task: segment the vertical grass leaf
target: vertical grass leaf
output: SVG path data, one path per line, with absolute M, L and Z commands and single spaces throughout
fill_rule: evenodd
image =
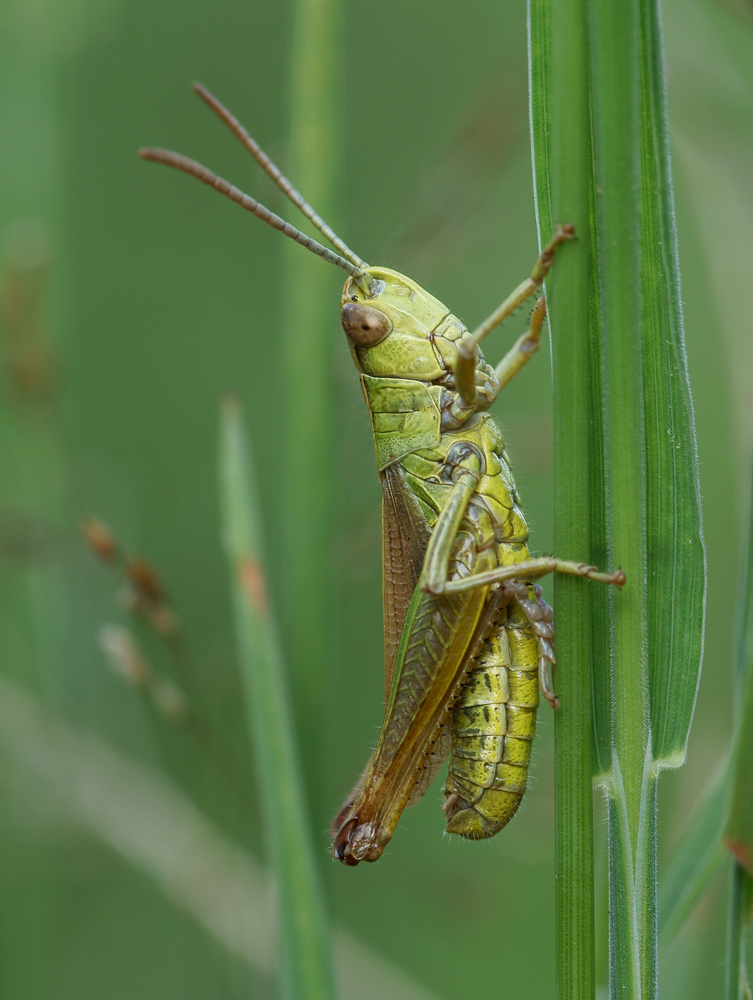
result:
M 746 931 L 753 918 L 753 770 L 750 765 L 753 758 L 753 476 L 748 493 L 748 534 L 743 579 L 736 685 L 736 731 L 731 768 L 732 800 L 724 832 L 724 843 L 733 856 L 729 904 L 726 991 L 728 1000 L 738 1000 L 751 995 L 746 968 Z
M 261 542 L 263 530 L 238 401 L 231 397 L 224 402 L 221 415 L 220 476 L 224 542 L 231 569 L 231 587 L 237 646 L 245 696 L 246 712 L 260 791 L 267 851 L 276 880 L 279 903 L 281 994 L 288 1000 L 329 1000 L 336 995 L 323 898 L 310 835 L 277 630 L 268 600 Z
M 732 767 L 732 802 L 724 834 L 725 843 L 738 863 L 753 877 L 753 769 L 750 764 L 753 759 L 753 476 L 748 493 L 748 508 L 747 543 L 743 568 L 742 596 L 737 647 L 736 694 L 736 734 Z
M 753 848 L 753 786 L 750 775 L 750 761 L 753 756 L 753 593 L 753 491 L 750 490 L 747 535 L 742 571 L 739 623 L 735 717 L 735 732 L 727 761 L 698 805 L 695 815 L 673 851 L 671 862 L 662 880 L 660 898 L 659 921 L 660 945 L 664 948 L 669 945 L 709 884 L 725 855 L 725 844 L 732 854 L 732 867 L 728 930 L 727 985 L 728 996 L 738 997 L 739 970 L 744 970 L 744 932 L 751 915 L 746 908 L 746 900 L 753 886 L 751 875 Z
M 650 562 L 648 615 L 652 737 L 654 762 L 660 767 L 677 767 L 683 763 L 699 683 L 704 635 L 706 571 L 694 416 L 687 367 L 663 69 L 663 57 L 658 7 L 655 0 L 640 0 L 641 121 L 641 256 L 644 406 L 645 419 L 648 547 Z
M 592 3 L 590 11 L 595 196 L 605 383 L 609 561 L 624 566 L 628 582 L 624 592 L 613 599 L 610 718 L 612 761 L 608 785 L 610 933 L 610 995 L 648 998 L 656 995 L 656 792 L 650 736 L 647 591 L 648 575 L 647 528 L 647 475 L 645 452 L 641 309 L 640 172 L 640 20 L 637 0 L 618 5 Z M 608 724 L 596 717 L 597 736 Z
M 557 583 L 559 689 L 566 693 L 571 666 L 571 624 L 563 619 L 575 614 L 590 627 L 592 638 L 582 635 L 575 649 L 579 661 L 594 661 L 595 767 L 608 792 L 610 839 L 610 978 L 612 995 L 650 997 L 656 994 L 656 782 L 658 767 L 682 764 L 697 690 L 703 635 L 705 574 L 694 426 L 685 359 L 658 12 L 655 0 L 634 0 L 621 4 L 531 1 L 529 15 L 531 131 L 537 213 L 541 229 L 555 221 L 574 221 L 586 245 L 580 252 L 585 274 L 579 275 L 564 253 L 551 277 L 556 443 L 556 541 L 558 554 L 624 567 L 629 582 L 621 594 L 592 594 L 588 607 L 569 604 L 569 581 Z M 583 339 L 568 331 L 565 347 L 558 334 L 565 315 Z M 564 734 L 568 709 L 562 709 L 557 732 Z M 577 540 L 571 526 L 585 519 Z M 579 384 L 569 366 L 581 368 Z M 575 541 L 580 550 L 560 551 Z
M 737 861 L 753 878 L 753 768 L 750 764 L 753 760 L 753 669 L 749 669 L 746 675 L 739 720 L 732 779 L 732 801 L 724 833 L 724 842 Z
M 725 1000 L 750 1000 L 751 994 L 750 982 L 747 974 L 746 953 L 746 932 L 751 920 L 751 907 L 753 907 L 753 880 L 747 868 L 738 861 L 733 861 L 731 868 L 731 877 L 728 926 L 726 979 Z
M 684 829 L 680 838 L 673 848 L 671 859 L 661 878 L 659 889 L 658 936 L 660 950 L 665 951 L 673 941 L 711 882 L 725 857 L 722 836 L 729 803 L 730 779 L 730 768 L 728 764 L 719 770 L 697 806 L 694 816 Z
M 557 893 L 557 986 L 559 998 L 591 998 L 594 992 L 592 758 L 591 630 L 588 587 L 583 581 L 560 577 L 554 582 L 557 617 L 557 688 L 562 707 L 555 716 L 555 782 Z M 573 223 L 582 237 L 589 233 L 591 148 L 588 102 L 588 71 L 585 0 L 569 0 L 552 6 L 545 0 L 531 0 L 529 7 L 530 96 L 532 153 L 540 246 L 550 238 L 554 220 Z M 589 316 L 590 287 L 587 242 L 562 248 L 548 284 L 554 377 L 555 472 L 555 544 L 560 557 L 587 558 L 590 550 L 589 471 L 591 465 Z
M 553 229 L 551 183 L 551 22 L 551 9 L 549 0 L 529 0 L 527 9 L 528 51 L 529 120 L 535 214 L 540 249 Z
M 335 479 L 333 416 L 333 350 L 337 343 L 339 291 L 342 281 L 341 272 L 284 240 L 283 325 L 285 330 L 283 364 L 287 416 L 282 474 L 286 646 L 295 683 L 297 728 L 310 751 L 303 766 L 312 805 L 328 800 L 322 787 L 322 734 L 327 731 L 329 672 L 336 632 L 332 627 L 333 554 Z M 297 0 L 293 7 L 293 31 L 290 56 L 290 89 L 289 170 L 292 181 L 329 225 L 334 223 L 334 193 L 338 190 L 337 159 L 340 148 L 337 70 L 339 63 L 339 0 Z

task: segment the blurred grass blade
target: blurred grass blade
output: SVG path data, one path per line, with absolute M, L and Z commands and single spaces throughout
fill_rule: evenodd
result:
M 724 833 L 724 841 L 738 863 L 753 877 L 753 677 L 753 668 L 749 667 L 746 672 L 741 711 L 739 716 L 732 781 L 732 801 Z
M 737 650 L 735 725 L 736 739 L 733 753 L 732 802 L 724 833 L 724 840 L 737 862 L 745 868 L 749 875 L 753 876 L 753 751 L 753 474 L 748 491 L 748 509 L 747 542 L 742 577 L 742 593 Z
M 661 886 L 659 921 L 660 943 L 663 949 L 669 945 L 704 892 L 725 855 L 724 844 L 733 854 L 728 935 L 728 995 L 737 997 L 738 977 L 732 970 L 745 969 L 744 934 L 750 915 L 746 908 L 753 884 L 751 877 L 753 849 L 753 784 L 750 765 L 753 756 L 753 590 L 753 488 L 749 493 L 748 541 L 745 551 L 741 590 L 742 595 L 739 625 L 735 720 L 735 733 L 727 762 L 698 806 L 696 813 L 672 854 L 672 860 Z
M 270 880 L 268 872 L 249 853 L 225 835 L 167 775 L 121 754 L 100 738 L 79 727 L 73 729 L 61 716 L 0 674 L 0 758 L 7 772 L 16 776 L 35 805 L 43 808 L 47 832 L 61 822 L 69 839 L 71 827 L 102 844 L 155 883 L 173 905 L 182 909 L 218 944 L 265 980 L 273 975 L 277 924 L 268 911 Z M 335 947 L 344 1000 L 438 1000 L 435 996 L 360 939 L 341 926 L 334 928 Z
M 286 598 L 282 614 L 292 681 L 296 726 L 307 752 L 302 766 L 316 828 L 329 821 L 321 805 L 333 800 L 333 791 L 322 784 L 327 773 L 324 741 L 332 700 L 328 695 L 337 635 L 332 626 L 332 612 L 335 490 L 334 423 L 334 352 L 342 338 L 337 336 L 341 272 L 285 240 L 282 309 L 286 412 L 284 457 L 281 463 L 283 485 L 281 525 L 296 527 L 282 531 L 283 580 Z M 337 231 L 335 193 L 339 190 L 337 162 L 341 147 L 338 72 L 340 61 L 340 0 L 294 0 L 290 66 L 290 114 L 288 175 L 318 213 Z
M 728 925 L 726 984 L 725 1000 L 751 1000 L 751 987 L 747 973 L 746 950 L 747 929 L 751 921 L 751 910 L 753 906 L 753 880 L 747 868 L 735 860 L 731 867 L 731 878 Z
M 277 883 L 279 906 L 281 994 L 288 1000 L 330 1000 L 335 994 L 326 916 L 303 795 L 279 642 L 267 595 L 261 543 L 262 527 L 239 405 L 234 398 L 224 400 L 221 419 L 220 480 L 224 541 L 232 572 L 231 584 L 238 652 L 245 694 L 246 710 L 262 802 L 267 850 Z
M 590 558 L 591 491 L 590 474 L 594 459 L 591 426 L 592 373 L 588 241 L 590 222 L 591 156 L 585 0 L 565 0 L 552 6 L 548 0 L 529 0 L 529 65 L 532 156 L 540 246 L 550 238 L 554 222 L 572 222 L 584 242 L 562 249 L 547 285 L 554 371 L 555 483 L 555 542 L 557 554 L 566 558 Z M 557 988 L 559 998 L 590 1000 L 594 994 L 592 759 L 591 622 L 588 587 L 571 578 L 557 578 L 554 583 L 557 614 L 557 691 L 563 708 L 555 714 L 555 768 Z
M 725 856 L 722 837 L 729 801 L 730 771 L 729 766 L 719 769 L 710 787 L 697 806 L 695 814 L 672 851 L 671 859 L 660 881 L 658 921 L 659 949 L 664 952 L 670 946 L 710 884 Z
M 650 566 L 648 612 L 652 743 L 654 762 L 660 767 L 679 767 L 685 760 L 687 741 L 698 689 L 704 641 L 706 575 L 695 425 L 687 366 L 664 79 L 664 62 L 657 0 L 640 0 L 641 116 L 640 161 L 643 364 L 646 459 L 646 480 L 649 485 L 647 519 Z
M 730 891 L 727 950 L 727 973 L 726 986 L 727 1000 L 740 1000 L 751 996 L 746 967 L 746 933 L 753 917 L 753 768 L 750 763 L 753 759 L 753 475 L 748 492 L 748 524 L 746 554 L 743 579 L 736 685 L 736 728 L 731 771 L 732 801 L 724 832 L 724 843 L 733 856 Z

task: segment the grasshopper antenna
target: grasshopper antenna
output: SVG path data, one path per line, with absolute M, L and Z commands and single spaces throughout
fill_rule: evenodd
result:
M 167 150 L 147 147 L 139 150 L 139 155 L 142 159 L 163 164 L 181 170 L 213 188 L 314 253 L 352 275 L 360 283 L 365 283 L 369 289 L 373 283 L 363 269 L 366 265 L 361 262 L 357 265 L 329 248 L 312 239 L 268 209 L 262 204 L 207 168 L 202 164 L 183 155 Z
M 367 266 L 333 231 L 305 200 L 264 151 L 235 117 L 218 99 L 199 82 L 193 82 L 193 90 L 217 116 L 233 133 L 267 174 L 284 193 L 335 248 L 340 254 L 361 269 Z

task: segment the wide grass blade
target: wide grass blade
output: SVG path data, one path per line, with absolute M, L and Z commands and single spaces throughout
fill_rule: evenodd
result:
M 654 762 L 660 767 L 677 767 L 683 763 L 697 692 L 703 649 L 705 614 L 706 562 L 703 538 L 695 426 L 687 366 L 664 79 L 664 62 L 657 0 L 640 0 L 640 33 L 641 89 L 640 122 L 641 258 L 644 406 L 646 457 L 648 550 L 651 558 L 648 595 L 651 726 Z
M 550 281 L 555 393 L 555 538 L 558 555 L 623 566 L 629 582 L 620 594 L 581 589 L 580 602 L 569 595 L 582 583 L 563 581 L 556 583 L 558 689 L 564 706 L 557 720 L 557 756 L 564 764 L 573 750 L 563 740 L 580 739 L 585 731 L 582 701 L 568 689 L 573 664 L 594 663 L 593 702 L 595 721 L 595 772 L 608 795 L 610 855 L 610 983 L 613 996 L 651 997 L 656 995 L 656 779 L 660 768 L 682 764 L 695 701 L 702 649 L 705 577 L 694 424 L 685 359 L 658 12 L 655 0 L 608 4 L 592 0 L 530 0 L 532 142 L 537 212 L 541 237 L 557 222 L 573 221 L 584 243 L 558 258 Z M 565 916 L 575 855 L 587 844 L 585 790 L 581 785 L 581 812 L 557 810 L 557 840 L 572 856 L 569 862 L 558 853 L 558 893 L 564 897 L 558 925 L 560 996 L 593 995 L 588 981 L 570 976 L 566 943 L 575 926 L 587 934 L 589 914 Z M 557 801 L 574 796 L 578 777 L 557 766 Z M 565 825 L 579 827 L 576 848 Z
M 222 407 L 220 454 L 220 487 L 223 515 L 223 538 L 231 569 L 231 586 L 238 654 L 244 687 L 247 718 L 260 792 L 267 850 L 277 885 L 279 905 L 281 994 L 288 1000 L 331 1000 L 335 993 L 326 915 L 307 816 L 277 630 L 268 599 L 262 549 L 263 528 L 259 512 L 247 442 L 237 401 L 228 397 Z

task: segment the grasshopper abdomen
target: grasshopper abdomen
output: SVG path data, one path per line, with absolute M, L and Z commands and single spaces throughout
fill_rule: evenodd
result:
M 443 808 L 447 819 L 447 831 L 471 839 L 484 839 L 497 833 L 513 818 L 525 791 L 539 700 L 539 645 L 526 614 L 518 603 L 512 602 L 503 606 L 470 670 L 461 694 L 453 710 L 451 754 Z M 531 597 L 539 601 L 538 595 L 532 592 Z

